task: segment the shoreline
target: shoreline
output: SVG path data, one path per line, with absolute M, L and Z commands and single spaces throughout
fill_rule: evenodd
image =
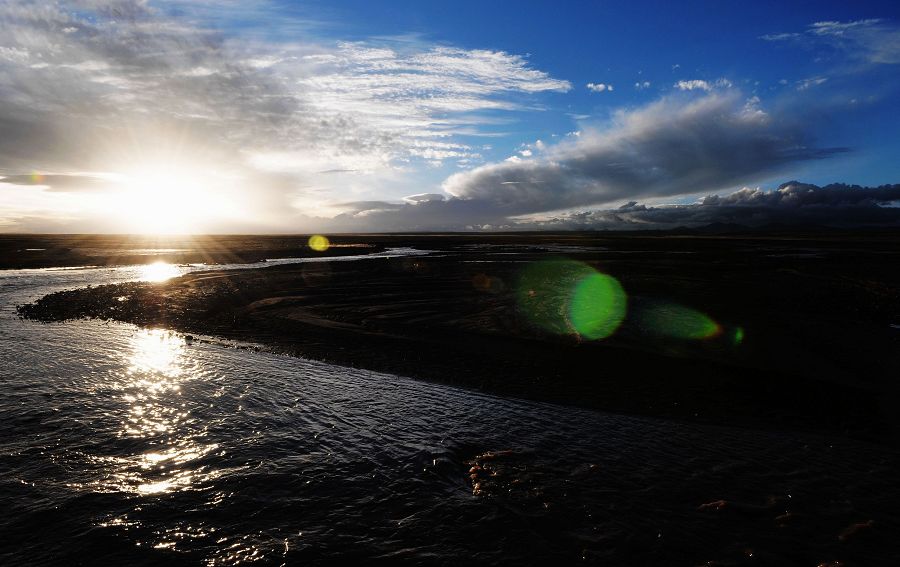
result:
M 354 235 L 337 236 L 326 251 L 313 251 L 308 245 L 308 235 L 260 236 L 256 237 L 236 236 L 171 236 L 157 237 L 134 235 L 12 235 L 0 234 L 0 270 L 85 267 L 114 267 L 162 262 L 174 264 L 207 264 L 212 265 L 261 263 L 271 259 L 345 256 L 366 253 L 383 252 L 388 246 L 380 243 L 362 241 Z
M 515 289 L 522 267 L 560 255 L 555 252 L 498 248 L 491 255 L 460 246 L 445 246 L 432 256 L 299 264 L 245 270 L 201 272 L 160 283 L 125 283 L 57 293 L 20 308 L 21 316 L 45 322 L 81 318 L 99 318 L 259 344 L 280 353 L 459 386 L 496 394 L 630 414 L 770 429 L 794 429 L 883 441 L 894 439 L 895 394 L 886 384 L 897 358 L 887 351 L 884 361 L 842 359 L 849 353 L 818 342 L 829 333 L 816 321 L 805 320 L 819 305 L 792 294 L 783 305 L 772 306 L 776 313 L 787 306 L 804 311 L 784 320 L 785 330 L 770 326 L 770 314 L 746 311 L 748 300 L 732 306 L 722 281 L 753 290 L 758 282 L 729 277 L 720 270 L 695 271 L 699 253 L 722 258 L 721 250 L 672 250 L 691 254 L 659 254 L 660 250 L 618 255 L 626 259 L 601 262 L 620 277 L 634 311 L 664 290 L 689 306 L 706 296 L 705 311 L 718 314 L 722 335 L 704 342 L 649 337 L 627 319 L 615 336 L 599 341 L 537 329 L 522 315 Z M 608 247 L 584 237 L 568 257 L 594 265 Z M 889 346 L 893 337 L 858 325 L 845 331 L 876 350 Z M 738 346 L 732 344 L 737 322 L 747 329 L 747 340 Z M 800 325 L 805 335 L 786 351 L 778 342 L 796 334 Z M 675 247 L 704 247 L 709 243 L 684 238 Z M 835 290 L 820 282 L 822 296 L 832 299 Z M 743 274 L 748 266 L 730 261 L 729 269 Z M 885 296 L 876 294 L 872 309 L 882 309 Z M 777 267 L 765 275 L 786 274 Z M 709 297 L 710 285 L 722 297 Z M 420 247 L 437 248 L 432 241 Z

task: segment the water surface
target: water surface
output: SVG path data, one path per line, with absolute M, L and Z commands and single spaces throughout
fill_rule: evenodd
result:
M 898 453 L 891 449 L 842 439 L 696 425 L 623 416 L 496 397 L 410 379 L 293 358 L 121 324 L 85 321 L 46 325 L 17 319 L 14 307 L 56 290 L 146 278 L 146 267 L 0 271 L 0 506 L 0 562 L 9 565 L 68 563 L 235 565 L 240 564 L 336 564 L 350 561 L 454 565 L 462 563 L 511 564 L 591 563 L 605 565 L 814 565 L 840 560 L 846 565 L 897 565 Z M 177 273 L 205 267 L 180 266 Z

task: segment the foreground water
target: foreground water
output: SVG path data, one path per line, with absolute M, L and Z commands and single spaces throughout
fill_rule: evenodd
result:
M 75 564 L 331 564 L 405 561 L 418 564 L 502 563 L 506 564 L 593 563 L 605 565 L 900 565 L 897 543 L 900 455 L 892 449 L 848 440 L 641 419 L 495 397 L 404 378 L 274 355 L 213 341 L 189 340 L 168 331 L 84 321 L 48 326 L 17 319 L 14 307 L 59 289 L 173 275 L 137 267 L 0 272 L 0 507 L 0 563 L 6 565 Z

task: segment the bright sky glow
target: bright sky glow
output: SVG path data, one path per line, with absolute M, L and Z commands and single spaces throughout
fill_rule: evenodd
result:
M 126 174 L 116 180 L 119 189 L 106 204 L 108 216 L 121 220 L 128 232 L 148 234 L 185 234 L 201 232 L 205 223 L 212 219 L 225 219 L 237 217 L 237 205 L 223 190 L 216 191 L 215 181 L 202 172 L 167 164 L 147 164 L 140 169 Z

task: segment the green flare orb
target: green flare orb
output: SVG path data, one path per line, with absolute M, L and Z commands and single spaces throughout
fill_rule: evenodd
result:
M 575 287 L 569 306 L 570 321 L 578 334 L 591 340 L 605 338 L 613 334 L 622 322 L 626 312 L 626 295 L 618 281 L 613 277 L 600 273 L 594 273 L 583 278 Z
M 518 288 L 518 302 L 520 311 L 537 327 L 556 334 L 573 334 L 591 340 L 605 338 L 614 333 L 625 317 L 627 306 L 627 297 L 622 287 L 614 277 L 599 272 L 585 263 L 562 259 L 538 262 L 530 265 L 523 271 Z
M 645 328 L 654 333 L 676 338 L 697 340 L 715 337 L 721 332 L 721 326 L 705 314 L 690 308 L 674 304 L 663 304 L 649 308 L 643 313 L 642 318 Z

